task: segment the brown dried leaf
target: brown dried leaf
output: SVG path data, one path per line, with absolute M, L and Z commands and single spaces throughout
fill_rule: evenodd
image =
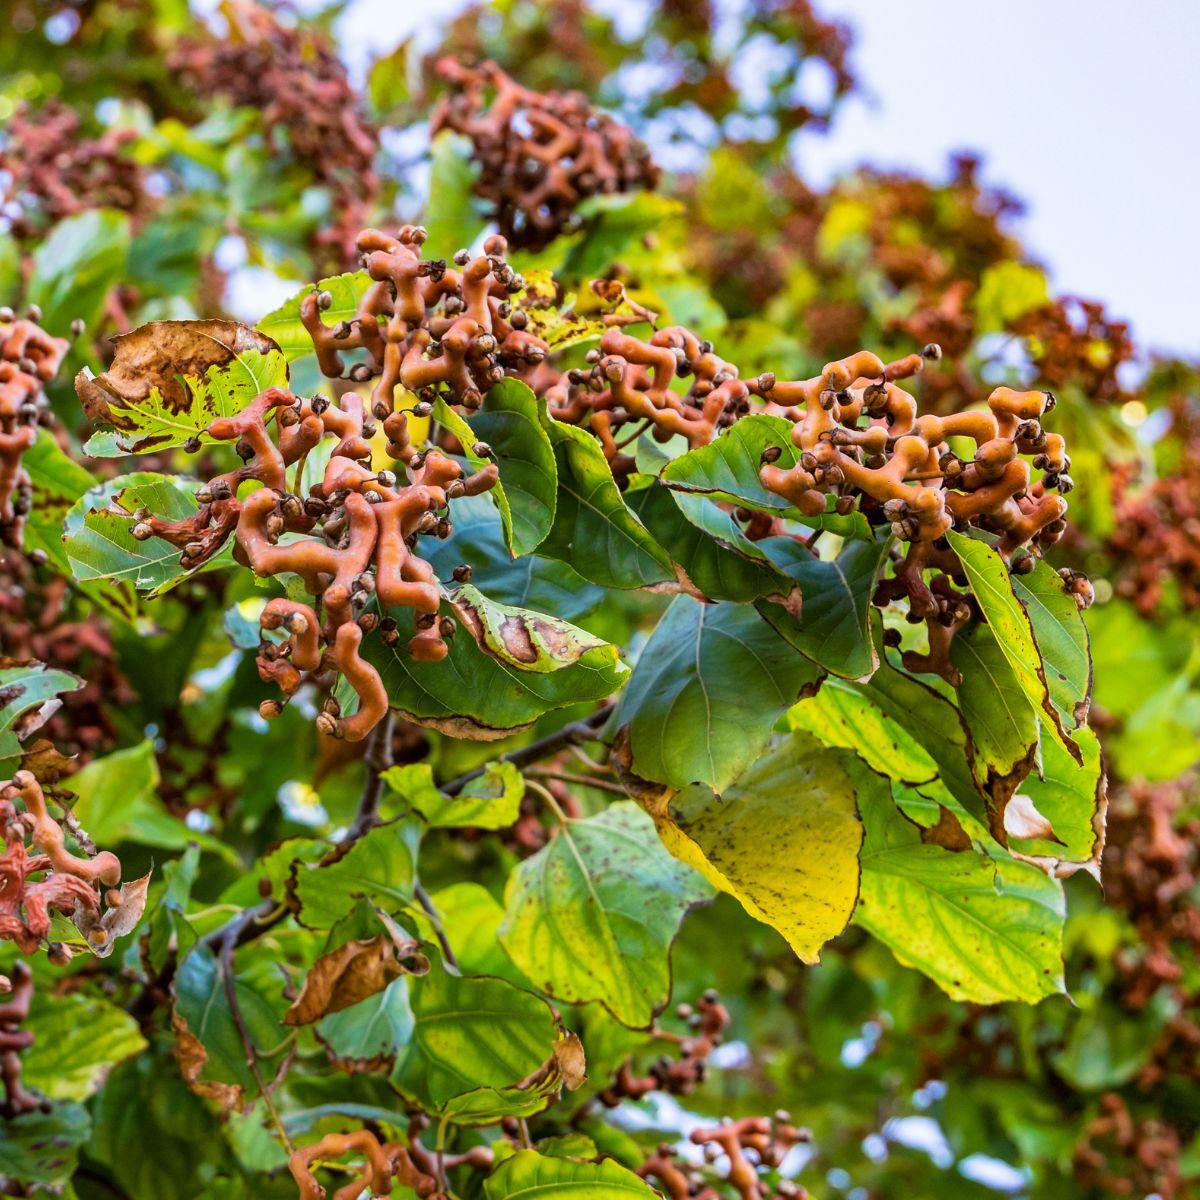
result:
M 971 839 L 962 826 L 957 816 L 947 807 L 939 805 L 939 814 L 937 822 L 931 827 L 920 829 L 921 841 L 926 844 L 933 844 L 954 852 L 963 852 L 971 849 Z
M 1009 837 L 1024 839 L 1037 839 L 1062 843 L 1055 832 L 1051 823 L 1036 807 L 1032 799 L 1023 793 L 1017 793 L 1011 797 L 1004 809 L 1003 816 L 1004 828 Z
M 574 1091 L 583 1085 L 587 1079 L 585 1054 L 582 1042 L 574 1033 L 568 1031 L 555 1042 L 553 1053 L 554 1060 L 567 1090 Z
M 176 1037 L 175 1053 L 183 1078 L 191 1090 L 197 1094 L 216 1101 L 224 1111 L 234 1110 L 241 1112 L 244 1106 L 244 1094 L 241 1086 L 199 1079 L 208 1059 L 208 1054 L 202 1043 L 191 1033 L 183 1019 L 178 1014 L 172 1013 L 172 1024 Z
M 287 363 L 274 340 L 241 322 L 224 320 L 152 322 L 113 339 L 116 349 L 112 365 L 98 377 L 86 369 L 77 374 L 74 387 L 89 420 L 120 432 L 115 445 L 93 451 L 100 454 L 133 453 L 178 445 L 205 428 L 211 420 L 238 412 L 262 389 L 287 383 Z
M 318 958 L 309 971 L 299 996 L 284 1015 L 283 1022 L 287 1025 L 310 1024 L 329 1014 L 343 1010 L 380 992 L 402 974 L 424 974 L 429 968 L 428 959 L 417 950 L 417 943 L 409 939 L 399 946 L 389 933 L 367 940 L 353 940 Z
M 98 957 L 104 958 L 112 955 L 117 939 L 133 931 L 140 922 L 146 905 L 148 888 L 152 872 L 148 872 L 144 877 L 121 884 L 122 902 L 118 907 L 108 907 L 101 916 L 77 905 L 73 918 L 73 922 L 84 938 L 90 951 Z M 103 930 L 107 936 L 102 944 L 96 944 L 91 937 L 94 930 Z

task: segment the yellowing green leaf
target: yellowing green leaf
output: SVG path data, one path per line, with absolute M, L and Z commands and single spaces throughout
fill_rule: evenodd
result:
M 651 820 L 631 802 L 618 802 L 593 818 L 568 822 L 539 853 L 524 861 L 510 876 L 506 896 L 506 914 L 499 937 L 514 963 L 549 996 L 568 1003 L 601 1002 L 623 1024 L 644 1028 L 670 998 L 670 948 L 685 913 L 692 906 L 711 897 L 712 890 L 700 876 L 671 857 L 655 836 Z
M 715 886 L 735 897 L 752 917 L 778 930 L 803 962 L 817 962 L 822 945 L 843 930 L 853 910 L 858 890 L 858 854 L 864 834 L 856 812 L 854 783 L 842 768 L 842 757 L 803 733 L 794 733 L 774 746 L 719 795 L 698 785 L 648 806 L 662 839 L 674 855 L 703 873 Z

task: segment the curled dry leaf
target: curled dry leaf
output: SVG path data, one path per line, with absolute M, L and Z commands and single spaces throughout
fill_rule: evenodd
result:
M 198 1095 L 214 1100 L 225 1111 L 234 1110 L 241 1112 L 244 1106 L 244 1091 L 239 1085 L 199 1079 L 209 1057 L 203 1044 L 190 1031 L 185 1021 L 177 1014 L 172 1014 L 172 1024 L 176 1039 L 175 1054 L 182 1075 L 191 1090 Z
M 102 916 L 77 904 L 72 920 L 82 935 L 90 951 L 98 957 L 108 957 L 113 952 L 117 939 L 133 931 L 139 923 L 146 905 L 148 888 L 152 872 L 121 885 L 121 905 L 107 907 Z M 103 937 L 96 936 L 97 931 L 102 931 Z
M 300 995 L 284 1015 L 283 1022 L 288 1025 L 310 1024 L 329 1014 L 348 1008 L 382 991 L 395 979 L 404 974 L 423 975 L 429 970 L 429 960 L 419 951 L 417 942 L 409 940 L 401 945 L 388 935 L 382 934 L 368 940 L 353 940 L 318 958 L 309 971 Z
M 255 329 L 236 321 L 214 320 L 151 322 L 112 339 L 116 352 L 111 366 L 97 377 L 86 368 L 75 377 L 75 389 L 88 420 L 126 435 L 117 439 L 119 452 L 145 452 L 181 443 L 216 419 L 238 411 L 263 388 L 286 381 L 286 365 L 275 341 Z M 283 363 L 284 379 L 275 378 Z
M 1005 832 L 1011 837 L 1030 839 L 1034 838 L 1061 843 L 1061 839 L 1056 834 L 1050 821 L 1039 811 L 1030 797 L 1022 793 L 1014 794 L 1004 809 L 1003 818 Z
M 557 1092 L 564 1086 L 569 1090 L 575 1090 L 586 1081 L 586 1061 L 582 1041 L 571 1031 L 564 1031 L 555 1041 L 551 1056 L 535 1071 L 515 1085 L 517 1089 L 545 1094 Z
M 582 1042 L 576 1034 L 568 1031 L 555 1042 L 553 1057 L 567 1090 L 574 1091 L 583 1085 L 587 1078 L 585 1054 Z

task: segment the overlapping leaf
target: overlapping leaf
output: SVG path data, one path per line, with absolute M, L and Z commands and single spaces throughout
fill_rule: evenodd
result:
M 553 526 L 538 552 L 568 562 L 582 577 L 603 586 L 628 589 L 649 586 L 675 579 L 670 557 L 626 506 L 597 439 L 585 430 L 547 418 L 544 425 L 555 451 L 559 490 Z
M 886 781 L 863 770 L 858 774 L 857 798 L 867 835 L 861 854 L 861 893 L 854 920 L 888 945 L 899 960 L 926 973 L 952 997 L 984 1004 L 1016 999 L 1031 1002 L 1063 990 L 1062 939 L 1065 904 L 1060 885 L 1035 867 L 1009 859 L 997 845 L 988 856 L 973 850 L 953 851 L 922 842 L 920 831 L 898 812 Z
M 849 921 L 858 891 L 858 854 L 864 834 L 856 812 L 854 781 L 843 770 L 839 756 L 800 732 L 780 741 L 719 794 L 699 784 L 646 803 L 664 842 L 674 855 L 695 868 L 720 889 L 734 896 L 752 917 L 777 929 L 802 961 L 815 962 L 824 943 L 841 932 Z
M 741 773 L 763 749 L 779 716 L 795 701 L 802 688 L 818 681 L 819 669 L 790 646 L 753 609 L 733 604 L 703 605 L 686 596 L 675 598 L 640 654 L 619 706 L 618 721 L 628 732 L 632 774 L 677 788 L 697 781 L 720 791 Z
M 560 828 L 546 847 L 524 862 L 508 877 L 505 920 L 498 934 L 514 963 L 552 998 L 570 1003 L 600 1002 L 623 1024 L 643 1028 L 666 1003 L 670 993 L 670 948 L 685 912 L 693 905 L 711 897 L 711 889 L 699 875 L 670 856 L 655 836 L 652 821 L 631 802 L 618 802 L 591 819 L 572 821 Z
M 115 356 L 109 368 L 97 377 L 85 369 L 76 377 L 76 390 L 88 418 L 101 426 L 84 447 L 88 454 L 103 457 L 162 450 L 181 445 L 193 437 L 211 441 L 203 432 L 211 421 L 240 412 L 261 390 L 288 384 L 288 362 L 272 339 L 245 324 L 226 320 L 155 321 L 114 338 Z
M 216 569 L 231 562 L 231 546 L 224 548 L 198 568 L 186 569 L 180 565 L 180 549 L 162 538 L 152 537 L 142 542 L 132 536 L 133 513 L 142 506 L 163 520 L 184 520 L 194 515 L 200 509 L 194 493 L 195 483 L 177 476 L 138 472 L 111 479 L 88 490 L 69 510 L 63 528 L 64 549 L 73 575 L 80 582 L 99 580 L 131 585 L 154 599 L 199 570 Z
M 372 638 L 366 644 L 365 655 L 380 672 L 392 705 L 418 723 L 466 737 L 490 740 L 527 726 L 547 711 L 573 703 L 608 697 L 619 687 L 629 671 L 618 659 L 616 647 L 583 636 L 555 660 L 559 668 L 539 671 L 516 665 L 504 655 L 486 653 L 465 630 L 455 637 L 448 657 L 439 663 L 415 663 L 409 657 L 405 643 L 413 630 L 411 611 L 402 609 L 390 613 L 398 622 L 401 639 L 391 650 Z M 537 658 L 545 666 L 552 655 Z M 537 622 L 551 621 L 537 614 Z

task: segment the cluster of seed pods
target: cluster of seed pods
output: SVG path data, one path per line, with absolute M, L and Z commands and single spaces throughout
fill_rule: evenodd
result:
M 675 1014 L 688 1024 L 689 1032 L 682 1036 L 662 1029 L 656 1030 L 656 1037 L 674 1044 L 678 1056 L 662 1055 L 642 1077 L 635 1073 L 632 1058 L 622 1064 L 610 1085 L 598 1094 L 598 1098 L 606 1107 L 616 1107 L 626 1100 L 640 1100 L 652 1092 L 661 1091 L 674 1095 L 688 1095 L 706 1079 L 710 1055 L 721 1043 L 731 1020 L 729 1012 L 714 991 L 706 991 L 694 1006 L 681 1004 Z
M 298 1200 L 325 1200 L 326 1190 L 313 1175 L 314 1167 L 352 1155 L 362 1164 L 353 1180 L 334 1191 L 331 1200 L 356 1200 L 367 1190 L 369 1195 L 390 1195 L 395 1183 L 414 1192 L 422 1200 L 445 1200 L 446 1193 L 439 1181 L 449 1171 L 464 1166 L 480 1171 L 488 1170 L 493 1164 L 493 1152 L 486 1146 L 477 1147 L 461 1155 L 434 1154 L 421 1143 L 420 1136 L 428 1120 L 418 1115 L 410 1121 L 407 1140 L 383 1143 L 368 1129 L 344 1134 L 330 1133 L 315 1143 L 296 1149 L 290 1157 L 289 1168 L 298 1188 Z
M 122 870 L 119 858 L 107 851 L 83 855 L 68 850 L 63 825 L 50 814 L 42 787 L 32 773 L 21 769 L 8 781 L 0 782 L 0 821 L 6 848 L 0 858 L 0 939 L 11 941 L 25 954 L 33 954 L 48 940 L 54 911 L 76 919 L 90 929 L 88 939 L 99 949 L 108 943 L 109 933 L 98 920 L 103 905 L 118 910 L 124 901 L 120 886 Z M 67 961 L 70 953 L 59 943 L 50 945 L 52 961 Z
M 10 308 L 0 309 L 0 545 L 21 548 L 24 523 L 32 500 L 32 485 L 28 474 L 22 465 L 22 458 L 36 441 L 38 424 L 49 417 L 49 410 L 43 387 L 57 373 L 69 346 L 67 340 L 50 336 L 37 323 L 41 313 L 32 308 L 25 317 L 17 317 Z
M 892 573 L 879 583 L 876 603 L 907 602 L 909 619 L 929 625 L 929 651 L 906 656 L 910 669 L 956 677 L 947 653 L 951 637 L 976 612 L 957 559 L 945 538 L 949 530 L 983 529 L 1015 572 L 1025 571 L 1064 531 L 1070 464 L 1062 437 L 1041 427 L 1054 401 L 1050 393 L 996 388 L 981 411 L 920 416 L 915 399 L 898 385 L 940 354 L 936 345 L 888 364 L 866 350 L 829 364 L 813 379 L 785 382 L 768 373 L 747 380 L 707 342 L 679 325 L 632 335 L 627 316 L 612 316 L 583 367 L 562 368 L 523 307 L 524 281 L 505 260 L 506 240 L 493 234 L 477 254 L 462 250 L 449 262 L 421 258 L 425 229 L 406 225 L 393 236 L 371 228 L 357 236 L 360 261 L 370 280 L 351 319 L 326 324 L 332 295 L 315 289 L 304 296 L 299 311 L 322 371 L 343 389 L 337 404 L 275 388 L 261 393 L 242 413 L 210 423 L 208 437 L 235 444 L 245 465 L 205 484 L 195 516 L 173 523 L 140 513 L 134 536 L 161 536 L 181 548 L 184 566 L 198 566 L 234 535 L 237 558 L 263 576 L 298 575 L 317 606 L 279 599 L 264 609 L 264 638 L 259 671 L 290 698 L 308 678 L 321 682 L 340 671 L 360 698 L 357 712 L 345 718 L 332 701 L 318 720 L 323 731 L 352 740 L 363 738 L 388 710 L 380 675 L 359 653 L 363 637 L 378 627 L 392 645 L 399 638 L 386 609 L 410 607 L 418 625 L 408 652 L 422 663 L 444 658 L 451 619 L 439 619 L 440 584 L 415 550 L 420 534 L 449 534 L 448 500 L 488 490 L 499 476 L 494 462 L 468 476 L 455 458 L 415 438 L 410 422 L 432 416 L 438 401 L 469 415 L 482 407 L 489 388 L 507 377 L 525 381 L 555 419 L 591 429 L 620 483 L 634 467 L 622 448 L 640 433 L 702 448 L 750 413 L 784 418 L 791 438 L 768 446 L 759 465 L 760 483 L 802 519 L 856 511 L 896 537 Z M 321 481 L 301 495 L 299 465 L 326 436 L 338 439 Z M 750 539 L 789 532 L 778 514 L 736 509 Z M 400 478 L 370 466 L 377 421 Z M 1067 582 L 1082 605 L 1090 601 L 1090 584 L 1072 572 Z M 476 459 L 493 457 L 488 445 L 472 445 Z M 238 491 L 250 480 L 263 486 L 241 499 Z M 279 702 L 266 702 L 263 715 L 277 714 Z
M 489 206 L 489 215 L 505 235 L 522 248 L 540 248 L 576 224 L 578 204 L 589 196 L 655 188 L 661 175 L 646 146 L 626 126 L 593 107 L 581 92 L 538 92 L 522 87 L 491 60 L 470 68 L 447 56 L 437 62 L 437 73 L 456 89 L 440 101 L 432 119 L 432 133 L 450 129 L 471 139 L 473 161 L 479 168 L 474 190 Z
M 808 1131 L 794 1127 L 788 1113 L 780 1112 L 771 1118 L 753 1117 L 724 1121 L 714 1127 L 695 1129 L 689 1137 L 693 1145 L 703 1148 L 705 1162 L 715 1169 L 723 1183 L 734 1191 L 741 1200 L 802 1200 L 808 1192 L 788 1179 L 770 1184 L 760 1174 L 760 1169 L 775 1170 L 781 1165 L 789 1150 L 810 1138 Z M 654 1180 L 669 1200 L 720 1200 L 724 1193 L 706 1181 L 706 1173 L 696 1165 L 685 1161 L 673 1147 L 664 1143 L 637 1171 L 644 1178 Z
M 112 208 L 141 218 L 155 202 L 144 181 L 145 168 L 126 152 L 129 143 L 137 137 L 133 130 L 109 129 L 96 138 L 83 135 L 79 114 L 59 100 L 51 100 L 37 110 L 23 104 L 6 124 L 4 144 L 0 148 L 0 198 L 4 201 L 14 237 L 21 239 L 31 238 L 62 220 L 89 209 Z
M 415 551 L 420 535 L 448 536 L 452 528 L 445 509 L 453 497 L 478 494 L 492 487 L 498 475 L 494 463 L 468 476 L 457 462 L 436 450 L 405 455 L 393 445 L 393 456 L 405 459 L 406 483 L 399 483 L 394 472 L 370 467 L 375 422 L 366 414 L 363 398 L 351 391 L 335 406 L 323 397 L 304 399 L 283 388 L 270 388 L 234 417 L 215 419 L 205 430 L 214 440 L 234 443 L 245 465 L 210 481 L 198 491 L 199 510 L 190 518 L 171 522 L 139 510 L 132 532 L 137 539 L 161 538 L 180 548 L 182 564 L 197 567 L 234 536 L 236 558 L 260 576 L 296 575 L 321 608 L 280 597 L 266 604 L 259 621 L 265 637 L 258 658 L 259 674 L 290 699 L 308 679 L 322 684 L 340 673 L 358 696 L 357 712 L 344 717 L 332 697 L 316 721 L 323 733 L 355 741 L 363 739 L 387 713 L 387 694 L 378 672 L 360 654 L 363 637 L 378 628 L 389 645 L 399 640 L 394 620 L 365 610 L 374 598 L 381 610 L 407 608 L 414 610 L 416 631 L 407 648 L 416 661 L 433 662 L 444 658 L 455 626 L 448 618 L 438 621 L 442 595 L 432 569 Z M 328 434 L 337 439 L 321 479 L 301 495 L 302 461 Z M 280 714 L 282 702 L 266 701 L 259 710 L 268 718 Z M 250 480 L 262 485 L 239 500 L 239 488 Z M 282 643 L 267 637 L 277 630 L 286 636 Z M 289 482 L 288 467 L 298 468 Z
M 359 96 L 333 46 L 312 28 L 285 26 L 272 9 L 253 0 L 229 0 L 221 8 L 230 25 L 228 37 L 199 36 L 182 39 L 171 52 L 167 65 L 205 101 L 215 94 L 260 113 L 265 133 L 276 153 L 290 155 L 332 192 L 331 209 L 337 220 L 316 237 L 318 247 L 327 247 L 339 268 L 353 253 L 354 234 L 365 219 L 381 187 L 373 162 L 379 149 L 378 130 L 366 120 Z

